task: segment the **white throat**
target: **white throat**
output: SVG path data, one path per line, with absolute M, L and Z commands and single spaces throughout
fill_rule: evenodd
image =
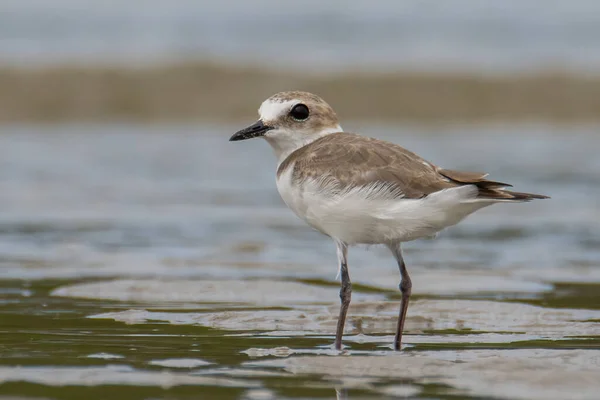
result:
M 334 133 L 343 131 L 342 127 L 339 124 L 334 127 L 326 128 L 318 132 L 308 133 L 295 131 L 283 130 L 270 131 L 264 137 L 271 146 L 278 160 L 278 165 L 282 163 L 291 153 L 298 149 L 307 145 L 324 136 Z

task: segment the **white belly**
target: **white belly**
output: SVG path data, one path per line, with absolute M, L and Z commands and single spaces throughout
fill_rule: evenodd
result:
M 422 199 L 405 199 L 390 195 L 388 191 L 378 191 L 372 187 L 365 187 L 350 190 L 343 194 L 335 194 L 315 181 L 308 181 L 292 185 L 291 175 L 293 168 L 289 168 L 277 178 L 278 191 L 288 207 L 315 229 L 327 235 L 350 244 L 372 244 L 408 241 L 432 236 L 441 230 L 457 223 L 473 212 L 493 202 L 476 200 L 477 189 L 473 186 L 465 186 L 444 190 L 430 195 Z

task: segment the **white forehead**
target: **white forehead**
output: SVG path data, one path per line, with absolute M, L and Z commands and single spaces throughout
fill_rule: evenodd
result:
M 262 121 L 271 121 L 276 120 L 282 116 L 287 114 L 296 103 L 300 102 L 297 100 L 275 101 L 271 99 L 266 99 L 261 105 L 258 111 Z

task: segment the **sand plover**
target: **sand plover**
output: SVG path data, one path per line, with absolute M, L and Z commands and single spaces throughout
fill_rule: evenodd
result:
M 235 133 L 229 140 L 234 141 L 263 137 L 272 147 L 278 160 L 276 183 L 280 195 L 289 208 L 315 229 L 332 238 L 336 245 L 341 279 L 341 304 L 335 339 L 335 349 L 341 349 L 343 331 L 351 296 L 351 284 L 347 262 L 347 248 L 354 244 L 383 244 L 390 249 L 398 264 L 401 277 L 400 288 L 402 296 L 394 344 L 396 350 L 400 349 L 403 328 L 411 293 L 412 284 L 401 251 L 401 243 L 434 235 L 443 229 L 456 224 L 470 214 L 484 207 L 501 202 L 519 202 L 548 198 L 542 195 L 508 191 L 509 184 L 485 179 L 487 174 L 463 172 L 440 168 L 417 155 L 395 144 L 343 131 L 334 110 L 320 97 L 307 92 L 291 91 L 276 94 L 263 102 L 259 109 L 259 120 L 252 125 Z

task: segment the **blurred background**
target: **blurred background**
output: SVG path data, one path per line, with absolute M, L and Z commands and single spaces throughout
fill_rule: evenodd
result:
M 39 398 L 105 398 L 108 385 L 114 398 L 198 397 L 263 399 L 280 398 L 375 398 L 399 396 L 419 398 L 569 398 L 576 391 L 581 398 L 597 398 L 600 363 L 600 21 L 600 2 L 589 0 L 426 1 L 278 1 L 274 0 L 166 1 L 1 0 L 0 5 L 0 344 L 0 395 Z M 357 364 L 330 355 L 338 303 L 334 245 L 301 222 L 284 205 L 275 189 L 275 159 L 264 141 L 228 143 L 231 134 L 255 121 L 261 101 L 281 90 L 307 90 L 323 96 L 338 113 L 345 129 L 395 142 L 444 167 L 489 172 L 491 179 L 513 183 L 516 190 L 550 195 L 553 200 L 489 207 L 440 235 L 436 241 L 418 241 L 404 245 L 414 291 L 405 340 L 410 358 L 372 357 L 389 353 L 397 310 L 399 273 L 386 249 L 350 249 L 350 269 L 355 291 L 347 325 L 347 346 Z
M 259 101 L 276 91 L 297 86 L 316 91 L 330 100 L 345 118 L 380 118 L 388 120 L 435 121 L 494 119 L 540 119 L 556 121 L 597 120 L 600 100 L 597 70 L 600 64 L 600 26 L 597 21 L 600 7 L 596 1 L 572 1 L 508 0 L 495 5 L 473 0 L 433 1 L 324 2 L 313 0 L 283 4 L 275 0 L 207 2 L 180 0 L 166 3 L 161 1 L 99 2 L 69 0 L 37 1 L 4 0 L 0 16 L 0 120 L 8 122 L 36 121 L 177 120 L 228 120 L 254 117 Z

